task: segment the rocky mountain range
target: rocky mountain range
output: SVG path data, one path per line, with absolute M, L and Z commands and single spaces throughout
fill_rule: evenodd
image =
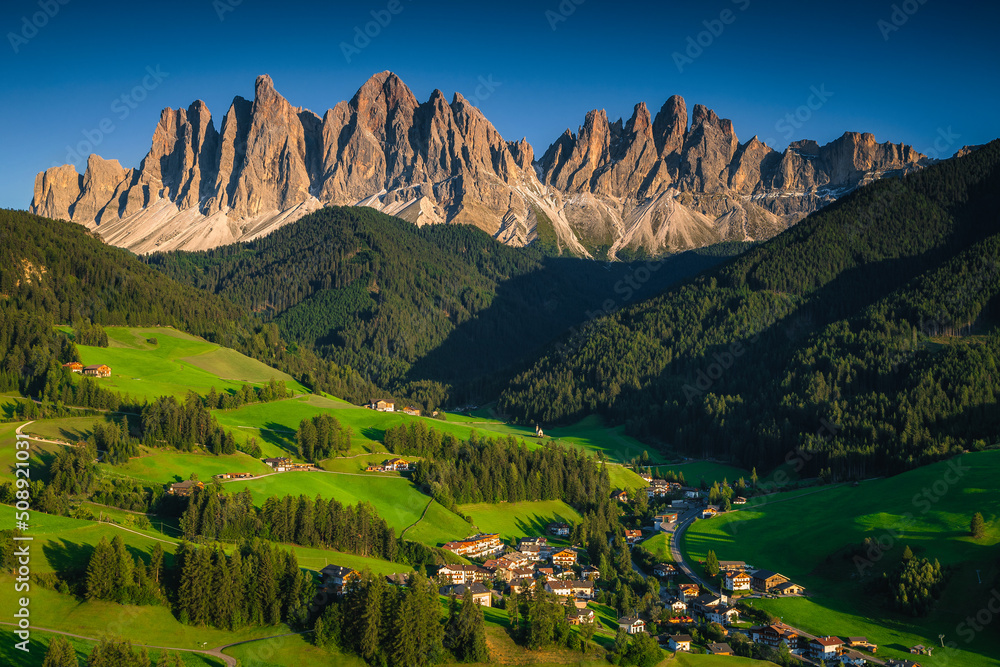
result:
M 631 119 L 610 122 L 604 111 L 591 111 L 575 133 L 567 129 L 537 161 L 528 141 L 507 141 L 474 105 L 456 93 L 450 103 L 438 89 L 422 104 L 396 75 L 385 71 L 370 78 L 349 102 L 340 102 L 322 116 L 289 104 L 266 74 L 257 78 L 253 102 L 236 96 L 217 130 L 207 106 L 198 100 L 186 109 L 165 109 L 154 132 L 151 149 L 138 168 L 124 169 L 118 162 L 91 155 L 81 176 L 71 164 L 52 168 L 37 175 L 31 212 L 84 224 L 110 243 L 141 253 L 176 249 L 197 250 L 260 237 L 325 205 L 366 205 L 420 225 L 450 223 L 476 225 L 506 244 L 523 245 L 541 239 L 572 255 L 600 258 L 684 250 L 726 240 L 759 240 L 771 237 L 823 205 L 873 179 L 918 169 L 929 160 L 905 144 L 877 143 L 872 135 L 850 132 L 823 147 L 809 140 L 795 142 L 779 153 L 754 137 L 741 145 L 731 122 L 699 104 L 689 112 L 683 98 L 673 95 L 653 118 L 645 103 L 636 105 Z

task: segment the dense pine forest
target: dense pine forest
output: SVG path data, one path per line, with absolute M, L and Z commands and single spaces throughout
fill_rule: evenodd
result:
M 67 401 L 75 405 L 117 409 L 119 399 L 97 389 L 77 396 L 83 385 L 73 388 L 62 374 L 60 364 L 79 359 L 70 338 L 54 329 L 57 324 L 71 325 L 84 338 L 78 342 L 102 344 L 100 326 L 171 326 L 237 350 L 287 372 L 314 388 L 362 402 L 378 391 L 352 371 L 319 358 L 308 349 L 291 347 L 282 339 L 275 325 L 261 322 L 239 307 L 207 291 L 181 284 L 142 263 L 128 251 L 109 246 L 80 225 L 46 219 L 20 211 L 0 210 L 0 304 L 0 359 L 0 391 L 16 390 L 33 397 Z
M 731 457 L 745 466 L 766 468 L 791 459 L 803 473 L 859 477 L 898 471 L 957 451 L 993 445 L 1000 427 L 1000 336 L 996 327 L 1000 306 L 1000 141 L 904 178 L 877 182 L 844 198 L 767 243 L 660 296 L 593 323 L 556 346 L 531 369 L 517 377 L 501 396 L 501 408 L 520 422 L 568 422 L 596 412 L 627 426 L 630 433 L 685 453 Z
M 362 207 L 327 207 L 259 240 L 196 253 L 180 252 L 153 255 L 145 261 L 179 281 L 222 296 L 277 326 L 284 339 L 315 348 L 322 357 L 342 367 L 357 369 L 371 382 L 416 400 L 431 410 L 450 396 L 452 402 L 493 396 L 501 388 L 495 377 L 509 378 L 509 373 L 571 327 L 602 313 L 654 295 L 671 283 L 723 260 L 718 252 L 688 253 L 645 267 L 645 262 L 605 264 L 592 261 L 548 256 L 541 247 L 513 248 L 498 243 L 485 233 L 469 226 L 442 225 L 419 228 L 402 220 Z M 734 246 L 720 255 L 739 252 L 743 247 Z

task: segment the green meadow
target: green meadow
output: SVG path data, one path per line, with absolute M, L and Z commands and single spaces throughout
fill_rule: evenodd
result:
M 0 626 L 0 663 L 7 665 L 16 665 L 20 667 L 42 667 L 50 642 L 58 635 L 53 633 L 32 629 L 27 653 L 14 648 L 15 643 L 21 641 L 11 629 Z M 206 654 L 178 651 L 175 653 L 186 667 L 220 667 L 225 664 L 223 660 Z M 77 658 L 79 665 L 87 665 L 87 656 L 98 643 L 71 637 L 64 637 L 76 651 Z M 155 665 L 162 652 L 156 649 L 146 649 L 151 662 Z M 142 639 L 138 639 L 133 643 L 139 643 Z
M 809 598 L 757 601 L 758 605 L 809 631 L 838 635 L 865 635 L 880 645 L 879 656 L 904 657 L 909 645 L 940 645 L 936 638 L 942 633 L 962 647 L 959 665 L 997 665 L 1000 652 L 985 632 L 965 643 L 959 623 L 985 605 L 1000 574 L 1000 498 L 997 494 L 997 477 L 1000 472 L 1000 450 L 965 455 L 886 479 L 863 482 L 858 487 L 840 485 L 771 496 L 742 510 L 695 522 L 685 533 L 683 548 L 690 559 L 702 560 L 710 548 L 723 560 L 745 560 L 754 566 L 780 572 L 806 587 Z M 924 618 L 907 617 L 887 608 L 878 589 L 878 576 L 899 564 L 904 547 L 910 546 L 916 556 L 937 559 L 949 570 L 947 587 L 935 608 Z M 974 512 L 983 512 L 987 526 L 986 536 L 976 541 L 969 536 L 969 523 Z M 880 539 L 884 548 L 856 556 L 848 550 L 867 538 Z M 924 667 L 943 667 L 949 660 L 943 652 L 919 660 Z
M 697 460 L 685 463 L 659 466 L 654 467 L 654 475 L 662 476 L 671 471 L 678 475 L 682 473 L 686 483 L 691 486 L 698 486 L 703 479 L 710 485 L 716 481 L 721 484 L 725 479 L 732 485 L 741 477 L 745 479 L 748 487 L 750 483 L 751 471 L 718 462 Z
M 670 552 L 670 534 L 665 532 L 659 532 L 659 533 L 645 540 L 639 544 L 639 547 L 654 555 L 660 562 L 674 562 Z
M 140 456 L 131 458 L 127 463 L 113 466 L 101 464 L 100 468 L 105 474 L 125 476 L 148 482 L 163 484 L 190 479 L 194 473 L 200 481 L 208 482 L 215 475 L 228 472 L 249 472 L 259 475 L 271 473 L 271 468 L 259 460 L 242 453 L 230 455 L 217 455 L 193 452 L 182 452 L 171 449 L 153 449 L 142 447 Z
M 503 540 L 514 540 L 523 536 L 540 536 L 546 534 L 546 525 L 551 522 L 563 522 L 573 525 L 580 522 L 582 518 L 576 510 L 562 501 L 555 500 L 492 504 L 484 503 L 459 505 L 458 509 L 464 515 L 471 517 L 475 526 L 480 532 L 499 533 Z
M 165 395 L 182 398 L 190 391 L 206 395 L 214 386 L 218 392 L 239 390 L 243 384 L 262 384 L 272 379 L 284 381 L 291 391 L 306 392 L 305 388 L 289 376 L 262 363 L 231 350 L 170 328 L 140 328 L 108 327 L 109 348 L 76 345 L 84 365 L 106 364 L 112 368 L 112 377 L 100 380 L 101 386 L 140 398 L 152 399 Z M 154 338 L 157 344 L 149 343 Z

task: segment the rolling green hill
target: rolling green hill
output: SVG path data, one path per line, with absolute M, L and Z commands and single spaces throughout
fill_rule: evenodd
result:
M 664 294 L 597 321 L 555 347 L 505 389 L 499 407 L 521 423 L 573 422 L 598 412 L 635 435 L 696 456 L 720 456 L 763 471 L 793 459 L 803 475 L 866 476 L 903 470 L 957 451 L 994 442 L 1000 422 L 1000 372 L 1000 338 L 996 326 L 1000 315 L 1000 140 L 963 157 L 949 160 L 905 178 L 880 181 L 844 197 L 770 241 Z M 942 336 L 955 344 L 939 345 Z
M 995 633 L 980 633 L 968 644 L 958 629 L 959 623 L 985 605 L 1000 580 L 1000 499 L 995 492 L 995 481 L 1000 471 L 1000 451 L 967 454 L 887 479 L 864 482 L 858 487 L 843 485 L 821 487 L 813 492 L 768 496 L 742 510 L 695 522 L 686 532 L 682 547 L 689 558 L 702 561 L 710 548 L 723 560 L 744 560 L 754 566 L 782 573 L 808 588 L 808 598 L 757 601 L 753 603 L 808 631 L 837 635 L 866 635 L 879 645 L 879 657 L 904 657 L 909 645 L 938 645 L 937 634 L 944 633 L 963 650 L 959 657 L 947 662 L 943 653 L 919 661 L 929 667 L 948 664 L 996 665 Z M 915 618 L 890 609 L 879 586 L 881 573 L 896 566 L 906 545 L 919 558 L 938 559 L 950 574 L 941 600 L 927 617 Z M 976 510 L 983 513 L 987 523 L 987 535 L 979 540 L 969 537 L 969 521 Z M 866 537 L 882 544 L 874 549 L 861 548 Z

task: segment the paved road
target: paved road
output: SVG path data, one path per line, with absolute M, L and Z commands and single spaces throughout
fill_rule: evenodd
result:
M 700 515 L 700 510 L 690 510 L 679 516 L 677 524 L 672 532 L 670 542 L 670 552 L 677 568 L 703 589 L 715 595 L 722 595 L 718 588 L 710 584 L 684 560 L 680 545 L 684 532 Z M 776 624 L 779 628 L 786 628 L 808 639 L 813 639 L 817 636 L 799 628 L 780 622 Z M 884 661 L 869 655 L 865 654 L 865 659 L 876 664 L 884 664 Z M 801 658 L 804 663 L 817 664 L 808 659 Z M 834 487 L 824 487 L 823 491 Z

